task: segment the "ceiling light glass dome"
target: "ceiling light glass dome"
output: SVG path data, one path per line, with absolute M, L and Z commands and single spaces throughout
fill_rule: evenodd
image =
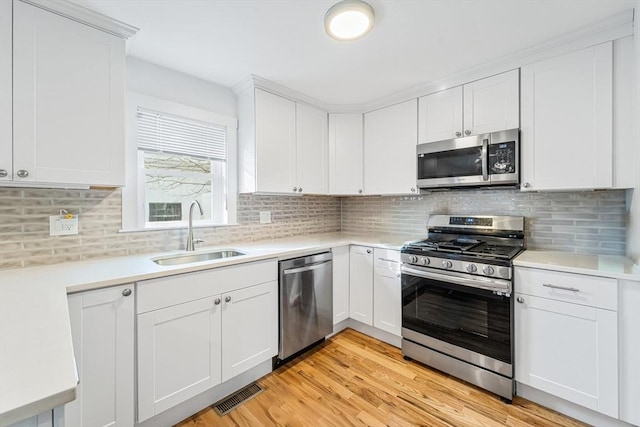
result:
M 325 16 L 325 29 L 328 35 L 337 40 L 344 41 L 349 41 L 356 40 L 363 37 L 370 32 L 373 27 L 374 21 L 374 10 L 370 5 L 360 0 L 343 0 L 330 8 Z

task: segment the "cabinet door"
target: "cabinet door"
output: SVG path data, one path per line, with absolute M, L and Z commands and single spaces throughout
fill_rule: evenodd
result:
M 65 405 L 64 411 L 65 426 L 115 426 L 122 427 L 134 425 L 134 325 L 135 319 L 133 285 L 120 286 L 74 294 L 68 296 L 74 352 L 80 381 L 77 388 L 77 399 Z
M 271 358 L 278 353 L 278 286 L 276 280 L 258 285 L 232 292 L 223 295 L 222 318 L 222 381 L 225 381 Z
M 368 247 L 358 246 L 350 246 L 349 301 L 350 317 L 356 320 L 369 325 L 373 325 L 373 249 Z
M 425 143 L 454 138 L 459 137 L 463 135 L 463 91 L 462 86 L 452 88 L 419 98 L 419 143 Z
M 53 427 L 53 415 L 51 410 L 46 412 L 38 415 L 18 422 L 10 425 L 9 427 Z
M 349 252 L 349 246 L 332 248 L 333 258 L 333 325 L 349 318 L 349 273 L 350 269 Z
M 363 115 L 359 113 L 352 114 L 329 114 L 329 193 L 336 195 L 354 195 L 363 193 Z
M 618 414 L 618 389 L 617 312 L 522 294 L 515 294 L 519 301 L 515 304 L 516 380 L 535 388 L 583 406 L 616 418 Z
M 13 142 L 12 129 L 12 23 L 12 1 L 0 1 L 0 182 L 5 181 L 11 181 L 13 177 L 12 140 Z
M 14 5 L 13 72 L 13 155 L 16 181 L 92 185 L 124 185 L 124 40 L 117 37 L 17 0 Z M 26 171 L 29 175 L 23 178 L 18 176 L 20 170 Z
M 214 296 L 176 305 L 142 314 L 137 316 L 138 385 L 138 423 L 148 419 L 213 387 L 221 382 L 220 324 L 221 314 L 220 296 Z
M 364 167 L 364 177 L 365 193 L 370 194 L 416 194 L 416 175 L 417 159 L 416 155 L 417 135 L 417 101 L 415 99 L 365 114 Z
M 511 129 L 519 127 L 519 69 L 483 79 L 464 85 L 464 134 L 474 135 L 491 132 Z
M 328 135 L 327 112 L 308 105 L 299 103 L 296 106 L 296 146 L 297 158 L 296 165 L 297 177 L 296 184 L 300 193 L 315 194 L 328 194 Z
M 608 42 L 597 46 L 564 55 L 523 67 L 522 72 L 522 126 L 521 130 L 522 152 L 522 175 L 523 189 L 535 190 L 588 189 L 612 187 L 613 132 L 612 126 L 612 43 Z
M 256 192 L 267 192 L 292 193 L 295 186 L 297 193 L 296 174 L 296 106 L 294 102 L 282 97 L 264 91 L 259 89 L 255 89 L 255 126 L 256 160 Z
M 401 297 L 400 255 L 399 251 L 374 249 L 373 301 L 374 306 L 373 311 L 373 325 L 377 328 L 388 332 L 397 336 L 401 335 L 402 308 Z

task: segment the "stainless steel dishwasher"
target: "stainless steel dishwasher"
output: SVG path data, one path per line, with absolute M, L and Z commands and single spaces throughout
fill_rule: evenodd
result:
M 327 252 L 293 259 L 281 261 L 279 267 L 279 354 L 273 364 L 276 365 L 324 338 L 333 332 L 333 313 L 332 252 Z

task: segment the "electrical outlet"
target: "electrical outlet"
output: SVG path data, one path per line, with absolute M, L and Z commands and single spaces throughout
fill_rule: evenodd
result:
M 65 235 L 77 235 L 79 230 L 78 221 L 77 215 L 73 216 L 70 218 L 61 218 L 59 215 L 49 216 L 50 220 L 50 236 Z
M 269 211 L 260 211 L 260 223 L 262 224 L 266 224 L 271 223 L 271 212 Z

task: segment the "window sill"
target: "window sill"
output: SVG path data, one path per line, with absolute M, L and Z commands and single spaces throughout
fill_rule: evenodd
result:
M 119 233 L 149 232 L 158 231 L 162 231 L 184 229 L 188 229 L 188 225 L 171 225 L 166 227 L 158 226 L 141 228 L 127 229 L 123 229 L 119 230 Z M 215 228 L 237 226 L 240 224 L 236 223 L 220 224 L 214 223 L 208 223 L 204 224 L 193 224 L 193 229 L 208 228 Z

